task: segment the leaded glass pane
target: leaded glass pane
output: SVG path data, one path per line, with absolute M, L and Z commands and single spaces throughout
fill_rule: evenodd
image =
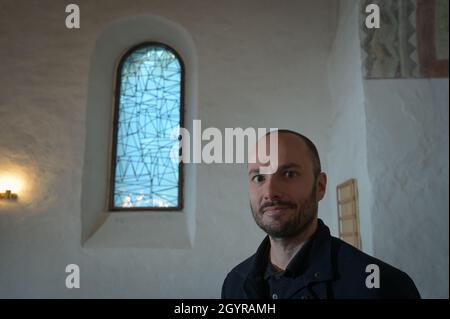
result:
M 119 93 L 116 145 L 116 151 L 113 200 L 115 208 L 151 207 L 179 207 L 179 194 L 180 180 L 179 164 L 171 160 L 170 153 L 174 145 L 178 145 L 178 140 L 171 138 L 171 134 L 174 129 L 180 128 L 181 120 L 181 96 L 182 66 L 176 55 L 165 46 L 149 45 L 137 49 L 127 56 L 121 65 L 120 74 L 120 89 Z

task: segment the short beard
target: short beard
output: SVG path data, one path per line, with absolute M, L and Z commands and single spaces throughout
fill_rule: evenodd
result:
M 273 238 L 287 238 L 299 235 L 305 232 L 311 224 L 317 217 L 318 213 L 318 204 L 316 198 L 316 183 L 314 183 L 313 189 L 305 202 L 301 203 L 300 207 L 297 206 L 295 211 L 293 217 L 282 225 L 272 224 L 263 224 L 262 218 L 264 213 L 256 210 L 250 203 L 252 214 L 257 225 L 266 233 Z

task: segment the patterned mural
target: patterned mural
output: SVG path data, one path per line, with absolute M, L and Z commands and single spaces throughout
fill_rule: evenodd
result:
M 369 79 L 384 78 L 395 78 L 448 77 L 448 0 L 362 0 L 361 5 L 360 34 L 361 39 L 363 71 L 364 77 Z M 377 4 L 380 9 L 380 28 L 368 29 L 365 24 L 366 15 L 365 9 L 368 4 Z

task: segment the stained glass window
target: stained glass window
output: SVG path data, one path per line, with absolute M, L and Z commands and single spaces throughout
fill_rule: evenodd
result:
M 116 103 L 114 132 L 112 186 L 110 204 L 111 210 L 142 209 L 181 209 L 182 187 L 182 165 L 172 159 L 171 152 L 180 141 L 172 134 L 182 126 L 183 80 L 183 64 L 177 53 L 167 45 L 151 43 L 141 45 L 131 50 L 124 56 L 119 65 L 116 89 Z

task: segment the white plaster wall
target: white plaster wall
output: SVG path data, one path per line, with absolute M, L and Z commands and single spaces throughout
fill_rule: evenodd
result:
M 329 76 L 329 87 L 331 98 L 331 105 L 330 142 L 326 159 L 326 171 L 328 175 L 328 194 L 326 200 L 332 233 L 338 237 L 338 218 L 336 194 L 336 186 L 351 178 L 356 178 L 358 185 L 359 214 L 362 250 L 370 254 L 374 253 L 372 245 L 371 210 L 372 192 L 367 169 L 366 122 L 366 113 L 364 103 L 364 94 L 362 82 L 359 31 L 359 2 L 352 0 L 340 1 L 337 30 L 328 64 Z
M 358 179 L 360 216 L 363 250 L 407 272 L 413 278 L 423 298 L 448 298 L 448 207 L 448 150 L 448 79 L 419 79 L 361 80 L 361 59 L 358 32 L 358 1 L 340 0 L 337 31 L 329 61 L 329 86 L 332 103 L 332 113 L 329 150 L 326 163 L 329 180 L 328 196 L 325 202 L 334 226 L 332 231 L 337 232 L 335 185 L 353 176 Z
M 449 147 L 449 86 L 448 79 L 426 79 L 396 80 L 364 81 L 366 99 L 368 163 L 369 174 L 373 187 L 374 202 L 372 207 L 373 217 L 374 252 L 376 256 L 406 271 L 414 280 L 423 298 L 449 298 L 449 292 Z
M 298 130 L 314 139 L 321 153 L 327 150 L 327 130 L 330 100 L 327 89 L 326 67 L 334 26 L 335 2 L 325 1 L 196 1 L 121 1 L 117 0 L 75 1 L 81 7 L 81 30 L 65 29 L 65 2 L 55 1 L 6 1 L 0 2 L 0 136 L 0 170 L 22 174 L 27 184 L 17 203 L 0 203 L 0 297 L 149 297 L 172 298 L 219 297 L 223 277 L 234 265 L 253 253 L 263 235 L 253 222 L 248 206 L 245 168 L 241 165 L 201 165 L 197 166 L 196 231 L 191 249 L 125 248 L 86 249 L 81 246 L 81 187 L 84 150 L 89 63 L 95 42 L 104 28 L 118 19 L 147 13 L 161 16 L 180 24 L 191 34 L 197 48 L 199 67 L 199 92 L 198 113 L 204 127 L 282 127 Z M 65 265 L 77 263 L 81 269 L 81 289 L 65 289 Z

